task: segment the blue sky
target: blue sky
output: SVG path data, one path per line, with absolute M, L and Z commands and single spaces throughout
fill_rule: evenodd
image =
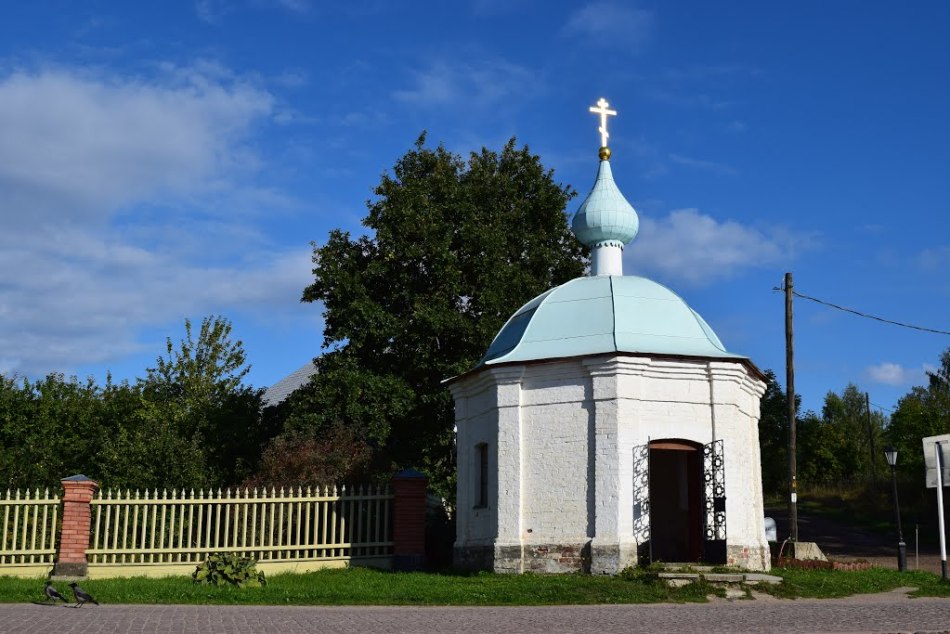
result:
M 180 338 L 184 318 L 218 314 L 231 318 L 252 362 L 251 383 L 266 387 L 320 352 L 321 307 L 298 302 L 310 278 L 310 240 L 322 241 L 333 226 L 357 233 L 373 185 L 425 128 L 431 140 L 463 154 L 517 136 L 582 195 L 569 208 L 572 213 L 595 179 L 598 119 L 586 111 L 602 95 L 620 112 L 610 123 L 614 178 L 641 216 L 641 234 L 625 251 L 625 273 L 650 276 L 677 291 L 713 326 L 727 347 L 784 376 L 783 298 L 772 289 L 792 270 L 799 292 L 892 319 L 950 331 L 950 226 L 950 2 L 593 2 L 515 1 L 318 3 L 307 0 L 208 0 L 142 3 L 64 0 L 9 4 L 0 28 L 0 372 L 36 377 L 48 372 L 134 379 L 153 363 L 166 337 Z M 796 299 L 796 383 L 807 407 L 820 408 L 824 393 L 856 382 L 879 405 L 891 408 L 950 344 L 950 337 L 891 327 Z

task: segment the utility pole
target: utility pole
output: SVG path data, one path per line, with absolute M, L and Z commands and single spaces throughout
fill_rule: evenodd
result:
M 877 482 L 876 469 L 876 456 L 872 423 L 869 398 L 869 393 L 866 391 L 866 410 L 868 434 L 870 450 L 870 464 L 871 468 L 872 480 L 875 484 Z
M 793 348 L 793 291 L 792 274 L 787 272 L 784 279 L 785 301 L 786 368 L 787 405 L 788 417 L 788 431 L 789 503 L 788 510 L 790 530 L 790 541 L 798 542 L 797 491 L 796 430 L 796 405 L 795 400 Z

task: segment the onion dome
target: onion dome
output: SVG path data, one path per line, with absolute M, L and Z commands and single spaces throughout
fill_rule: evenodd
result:
M 597 177 L 592 189 L 573 217 L 571 230 L 582 243 L 591 248 L 610 246 L 622 248 L 636 237 L 639 227 L 639 218 L 632 205 L 626 200 L 613 179 L 609 158 L 601 160 Z M 609 157 L 609 151 L 600 154 Z

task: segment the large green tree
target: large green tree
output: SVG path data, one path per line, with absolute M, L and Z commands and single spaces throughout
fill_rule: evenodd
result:
M 261 422 L 262 392 L 242 383 L 250 369 L 241 340 L 231 339 L 232 323 L 224 317 L 210 316 L 203 319 L 196 338 L 190 320 L 185 319 L 185 335 L 176 346 L 170 337 L 166 341 L 166 355 L 157 357 L 155 367 L 147 369 L 146 377 L 138 382 L 147 407 L 141 412 L 144 432 L 151 427 L 168 430 L 178 435 L 161 446 L 168 452 L 179 452 L 182 465 L 182 477 L 188 475 L 194 484 L 236 484 L 248 476 L 256 465 L 268 435 Z
M 859 387 L 849 383 L 840 394 L 830 391 L 826 394 L 821 414 L 807 413 L 802 417 L 799 429 L 799 469 L 800 479 L 804 485 L 839 485 L 846 484 L 860 485 L 871 481 L 873 474 L 884 476 L 883 445 L 883 430 L 887 421 L 881 413 L 872 411 L 869 418 L 865 394 Z
M 788 417 L 786 392 L 778 382 L 774 372 L 770 369 L 765 371 L 766 389 L 761 400 L 759 427 L 759 437 L 762 467 L 763 489 L 766 495 L 776 495 L 786 491 L 788 479 Z M 800 400 L 796 399 L 796 408 Z
M 332 230 L 326 242 L 313 247 L 314 281 L 303 293 L 303 301 L 322 303 L 325 317 L 324 348 L 328 351 L 315 361 L 318 373 L 308 389 L 302 391 L 287 423 L 288 430 L 313 433 L 335 424 L 344 424 L 375 445 L 380 467 L 399 466 L 423 469 L 449 495 L 453 470 L 452 457 L 453 403 L 442 381 L 473 368 L 507 318 L 523 303 L 547 289 L 583 274 L 586 252 L 569 231 L 564 208 L 575 192 L 558 182 L 537 156 L 511 139 L 499 152 L 483 149 L 465 159 L 441 147 L 426 147 L 424 134 L 380 181 L 363 223 L 369 232 L 355 239 L 342 230 Z
M 950 347 L 941 354 L 939 367 L 928 374 L 927 386 L 914 386 L 910 392 L 900 399 L 886 432 L 887 441 L 898 449 L 900 471 L 922 482 L 924 471 L 924 459 L 921 442 L 923 437 L 950 433 Z

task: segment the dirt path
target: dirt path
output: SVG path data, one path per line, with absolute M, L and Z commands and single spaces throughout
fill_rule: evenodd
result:
M 815 542 L 827 556 L 844 561 L 856 559 L 864 559 L 882 567 L 897 568 L 897 535 L 889 536 L 870 531 L 829 518 L 815 515 L 810 516 L 799 511 L 799 540 Z M 920 545 L 919 556 L 915 553 L 915 536 L 912 526 L 909 534 L 905 533 L 905 541 L 907 545 L 908 568 L 912 570 L 917 568 L 938 574 L 941 574 L 941 563 L 938 549 L 928 545 Z M 765 514 L 775 519 L 780 539 L 787 537 L 789 533 L 787 512 L 785 508 L 769 507 Z

